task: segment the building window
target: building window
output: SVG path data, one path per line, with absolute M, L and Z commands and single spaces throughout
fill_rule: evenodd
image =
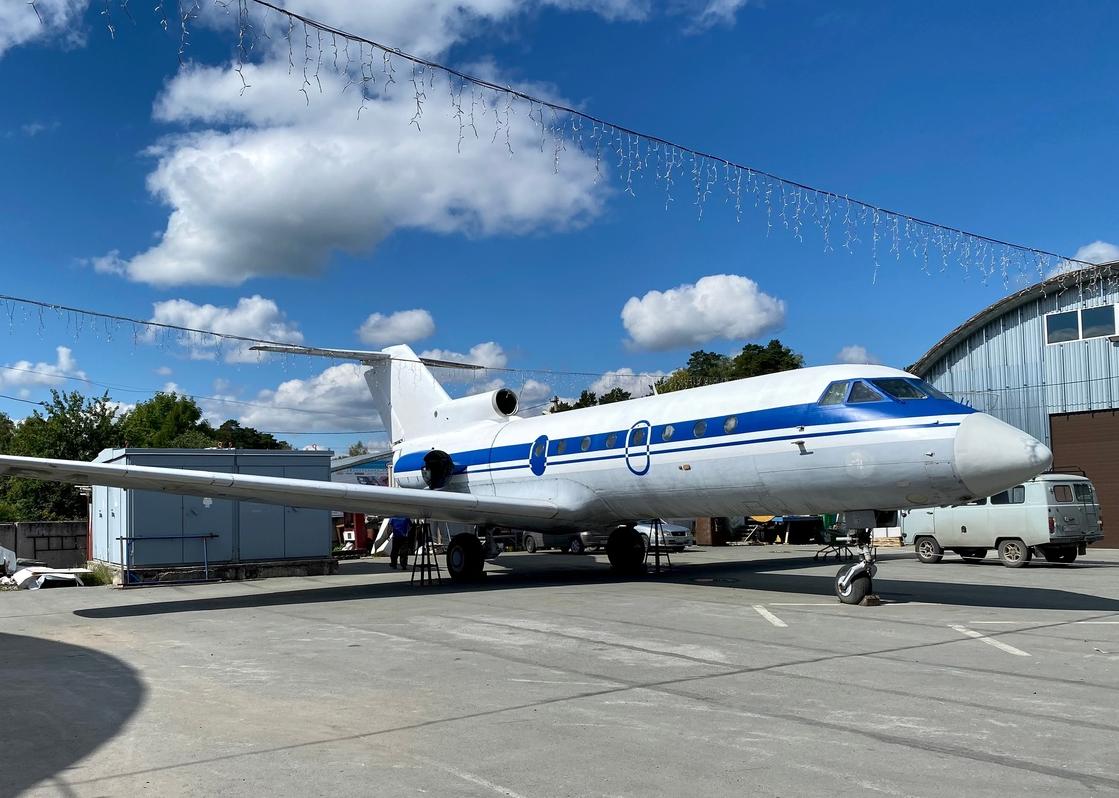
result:
M 1081 337 L 1085 339 L 1115 335 L 1116 329 L 1114 305 L 1109 306 L 1081 309 Z
M 1052 344 L 1067 342 L 1079 339 L 1079 323 L 1077 310 L 1053 314 L 1046 317 L 1046 327 L 1047 343 Z
M 674 427 L 671 425 L 666 425 L 663 429 L 661 435 L 662 441 L 670 441 L 674 434 Z

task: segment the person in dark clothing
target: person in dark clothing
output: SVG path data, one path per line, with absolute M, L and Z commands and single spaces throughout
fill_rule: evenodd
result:
M 389 520 L 392 531 L 392 537 L 390 553 L 390 566 L 395 569 L 399 560 L 401 568 L 407 569 L 408 565 L 407 560 L 411 543 L 411 520 L 404 517 L 394 517 Z

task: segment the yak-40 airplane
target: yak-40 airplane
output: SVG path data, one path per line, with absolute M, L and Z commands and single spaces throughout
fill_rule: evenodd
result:
M 870 592 L 876 568 L 869 529 L 894 523 L 899 509 L 960 503 L 1002 491 L 1047 469 L 1052 459 L 1048 448 L 1024 432 L 954 401 L 909 373 L 887 367 L 847 365 L 806 368 L 539 417 L 517 417 L 518 397 L 508 388 L 452 400 L 428 367 L 462 365 L 421 359 L 405 345 L 374 352 L 260 345 L 260 350 L 357 360 L 368 367 L 364 379 L 391 436 L 396 487 L 367 486 L 259 476 L 7 456 L 0 457 L 0 474 L 47 480 L 317 508 L 473 523 L 476 532 L 458 534 L 448 543 L 447 568 L 455 581 L 479 578 L 486 559 L 498 555 L 493 532 L 500 528 L 546 531 L 610 530 L 606 554 L 613 568 L 624 574 L 644 573 L 645 544 L 633 524 L 659 518 L 841 512 L 861 556 L 836 574 L 836 594 L 844 603 L 857 603 Z

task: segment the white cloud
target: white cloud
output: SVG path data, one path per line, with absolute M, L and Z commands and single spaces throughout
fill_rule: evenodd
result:
M 872 354 L 862 345 L 849 345 L 843 347 L 836 355 L 837 362 L 851 364 L 880 364 L 881 360 L 876 356 Z
M 468 353 L 463 353 L 445 349 L 432 349 L 421 352 L 419 357 L 480 365 L 484 368 L 505 368 L 509 359 L 502 346 L 492 341 L 477 344 L 470 349 Z M 436 377 L 442 379 L 444 371 L 454 372 L 454 369 L 436 369 Z
M 622 309 L 621 318 L 630 338 L 628 344 L 637 348 L 659 350 L 698 345 L 717 338 L 735 340 L 750 339 L 778 329 L 784 324 L 786 303 L 762 292 L 754 281 L 743 276 L 723 274 L 702 277 L 693 285 L 688 283 L 666 291 L 650 291 L 641 298 L 631 297 Z
M 169 367 L 165 365 L 159 367 L 154 370 L 157 375 L 162 376 L 169 376 L 173 374 L 173 370 Z
M 733 26 L 735 22 L 738 11 L 748 4 L 749 0 L 708 0 L 703 8 L 694 18 L 688 32 L 699 32 L 715 26 Z
M 67 376 L 86 378 L 86 373 L 78 368 L 71 349 L 64 346 L 57 346 L 56 351 L 56 363 L 36 362 L 25 360 L 7 364 L 0 371 L 0 387 L 33 386 L 58 386 L 66 381 Z
M 95 272 L 103 274 L 127 275 L 127 263 L 120 258 L 120 253 L 118 249 L 114 249 L 103 255 L 90 258 L 79 259 L 82 264 L 92 266 Z
M 499 139 L 491 143 L 493 96 L 484 123 L 480 96 L 476 97 L 479 137 L 460 125 L 452 112 L 445 77 L 424 89 L 428 97 L 418 129 L 408 123 L 417 109 L 409 74 L 400 63 L 395 85 L 386 87 L 379 65 L 359 119 L 360 83 L 344 91 L 346 81 L 325 68 L 319 73 L 324 91 L 313 90 L 309 103 L 289 71 L 286 47 L 243 69 L 250 88 L 244 91 L 233 66 L 185 68 L 171 80 L 154 107 L 157 121 L 190 125 L 192 132 L 170 137 L 149 151 L 159 160 L 147 180 L 148 191 L 171 209 L 166 228 L 154 246 L 127 259 L 111 253 L 92 261 L 100 272 L 122 272 L 131 280 L 162 286 L 193 284 L 238 285 L 255 276 L 312 276 L 321 272 L 335 252 L 368 253 L 396 229 L 418 229 L 436 233 L 478 236 L 564 230 L 584 224 L 599 213 L 607 189 L 596 177 L 594 157 L 569 146 L 556 163 L 550 140 L 541 147 L 541 131 L 522 106 L 509 116 L 509 141 L 516 157 L 507 153 L 503 111 Z
M 235 307 L 225 307 L 209 304 L 199 305 L 184 299 L 177 299 L 154 303 L 151 321 L 155 322 L 259 339 L 296 343 L 302 342 L 303 336 L 294 322 L 289 321 L 273 300 L 254 295 L 240 298 Z M 227 363 L 258 362 L 261 354 L 250 350 L 251 343 L 233 342 L 206 335 L 183 333 L 177 337 L 180 344 L 187 348 L 192 359 L 214 360 L 221 354 Z M 150 327 L 144 337 L 149 341 L 157 341 L 160 334 Z
M 359 338 L 363 343 L 379 346 L 409 343 L 429 337 L 435 332 L 435 323 L 430 313 L 424 309 L 412 309 L 414 310 L 399 311 L 387 316 L 380 313 L 373 313 L 363 323 L 358 331 Z
M 81 40 L 80 18 L 87 5 L 87 0 L 35 0 L 34 5 L 25 1 L 10 0 L 0 4 L 0 57 L 10 48 L 39 39 L 62 37 L 65 43 L 75 43 Z
M 612 371 L 608 371 L 591 384 L 588 389 L 600 396 L 616 388 L 621 388 L 630 393 L 634 398 L 649 395 L 653 392 L 652 387 L 655 382 L 667 374 L 662 371 L 648 372 L 637 374 L 631 369 L 627 367 Z
M 534 416 L 544 414 L 547 409 L 547 404 L 554 394 L 552 388 L 549 384 L 533 379 L 526 379 L 517 392 L 519 404 L 518 416 Z
M 261 430 L 287 432 L 310 432 L 378 429 L 381 425 L 363 377 L 365 368 L 357 364 L 346 363 L 332 366 L 309 378 L 287 380 L 274 389 L 262 390 L 252 400 L 252 407 L 203 400 L 204 407 L 225 418 L 240 412 L 239 423 Z
M 1113 243 L 1097 240 L 1079 248 L 1073 256 L 1074 261 L 1083 261 L 1095 264 L 1109 263 L 1119 260 L 1119 247 Z M 1081 263 L 1066 260 L 1061 262 L 1045 276 L 1049 278 L 1063 273 L 1070 273 L 1086 267 Z

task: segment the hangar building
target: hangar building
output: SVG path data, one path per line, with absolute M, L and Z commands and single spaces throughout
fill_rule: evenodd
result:
M 1116 314 L 1119 303 L 1119 261 L 1078 272 L 1052 277 L 1002 299 L 973 316 L 938 342 L 909 369 L 952 397 L 1018 427 L 1051 446 L 1055 468 L 1080 467 L 1097 486 L 1104 523 L 1104 546 L 1119 546 L 1119 526 L 1109 533 L 1109 522 L 1119 525 L 1119 339 Z

